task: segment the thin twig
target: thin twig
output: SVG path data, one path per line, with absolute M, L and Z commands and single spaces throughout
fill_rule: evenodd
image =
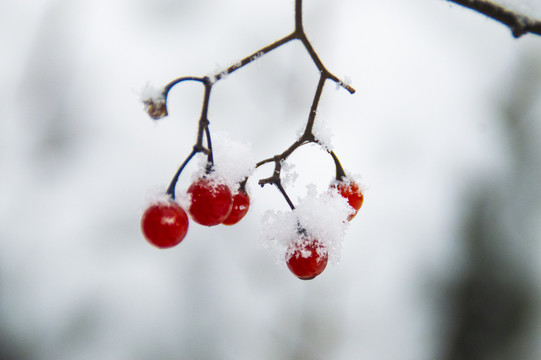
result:
M 317 111 L 317 110 L 326 79 L 328 78 L 322 73 L 320 77 L 311 107 L 307 123 L 305 130 L 303 134 L 303 138 L 307 141 L 314 141 L 315 138 L 313 134 L 313 128 Z
M 213 80 L 217 81 L 250 63 L 258 59 L 262 56 L 292 40 L 297 38 L 297 33 L 292 33 L 287 36 L 283 38 L 278 40 L 271 44 L 244 58 L 239 62 L 230 66 L 225 70 L 221 72 L 214 75 Z
M 336 173 L 336 180 L 339 181 L 340 181 L 347 177 L 346 176 L 345 172 L 338 158 L 334 152 L 333 151 L 329 151 L 329 153 L 333 159 L 334 163 L 335 163 Z
M 175 189 L 180 175 L 184 168 L 189 162 L 200 150 L 198 149 L 194 146 L 193 150 L 192 151 L 184 161 L 178 169 L 171 181 L 166 192 L 166 194 L 170 196 L 174 201 L 175 197 Z

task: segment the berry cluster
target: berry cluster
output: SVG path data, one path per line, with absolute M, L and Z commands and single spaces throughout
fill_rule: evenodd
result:
M 154 203 L 144 212 L 141 222 L 142 232 L 149 242 L 159 248 L 170 248 L 180 243 L 187 234 L 189 223 L 188 214 L 194 222 L 204 226 L 233 225 L 239 222 L 246 214 L 250 206 L 250 198 L 246 190 L 246 185 L 250 174 L 244 174 L 236 189 L 232 190 L 231 186 L 217 175 L 208 117 L 211 91 L 215 83 L 229 74 L 241 68 L 271 51 L 293 40 L 299 40 L 305 48 L 319 70 L 320 77 L 304 130 L 299 138 L 280 154 L 263 160 L 255 164 L 255 168 L 268 164 L 274 164 L 274 171 L 270 177 L 259 180 L 259 185 L 273 184 L 284 197 L 296 219 L 295 230 L 292 230 L 293 236 L 288 236 L 285 260 L 290 271 L 300 279 L 312 279 L 322 273 L 326 266 L 329 258 L 329 243 L 321 234 L 313 230 L 294 213 L 295 207 L 282 184 L 282 166 L 287 158 L 301 146 L 312 143 L 319 145 L 331 155 L 336 169 L 336 176 L 329 188 L 334 197 L 339 197 L 346 208 L 343 217 L 337 218 L 336 223 L 346 223 L 356 215 L 363 202 L 363 192 L 358 183 L 346 175 L 335 153 L 315 135 L 313 129 L 318 106 L 326 81 L 330 80 L 351 93 L 356 92 L 353 88 L 326 69 L 304 32 L 302 20 L 302 0 L 295 0 L 295 28 L 292 33 L 259 50 L 226 69 L 212 76 L 198 77 L 182 77 L 174 80 L 158 91 L 147 91 L 141 98 L 151 119 L 158 120 L 168 115 L 167 106 L 167 97 L 171 88 L 180 83 L 190 81 L 201 83 L 205 89 L 202 109 L 197 132 L 197 138 L 192 150 L 176 172 L 166 192 L 167 200 Z M 188 200 L 187 212 L 175 200 L 175 188 L 182 171 L 194 156 L 199 153 L 207 155 L 203 173 L 190 185 L 186 193 Z
M 237 193 L 233 195 L 228 186 L 208 177 L 203 177 L 192 183 L 187 192 L 190 197 L 190 205 L 188 211 L 193 221 L 203 226 L 213 226 L 221 224 L 228 225 L 233 225 L 239 222 L 245 215 L 249 209 L 250 199 L 242 183 Z M 171 198 L 171 200 L 154 203 L 144 213 L 141 222 L 142 230 L 145 237 L 149 242 L 159 248 L 170 248 L 180 243 L 187 234 L 189 223 L 188 217 L 184 209 Z
M 238 191 L 234 196 L 227 185 L 203 176 L 191 184 L 187 191 L 190 196 L 190 205 L 188 211 L 194 222 L 206 226 L 213 226 L 221 224 L 230 226 L 239 222 L 248 212 L 250 204 L 250 198 L 245 189 L 245 183 L 240 184 Z M 143 233 L 148 242 L 159 248 L 168 248 L 176 246 L 183 240 L 187 233 L 189 225 L 188 217 L 185 210 L 172 199 L 165 201 L 157 202 L 149 206 L 142 216 L 141 225 Z M 305 280 L 312 279 L 323 272 L 328 262 L 328 253 L 324 244 L 316 238 L 308 236 L 305 229 L 299 226 L 299 236 L 297 240 L 291 243 L 285 257 L 287 265 L 291 272 L 301 279 Z M 335 191 L 346 200 L 351 209 L 346 221 L 351 221 L 355 216 L 362 205 L 364 197 L 357 183 L 353 181 L 342 180 L 331 183 L 330 189 Z

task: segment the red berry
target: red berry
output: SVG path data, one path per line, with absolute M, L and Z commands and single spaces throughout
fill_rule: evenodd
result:
M 294 275 L 303 280 L 309 280 L 314 278 L 323 272 L 326 267 L 328 259 L 327 249 L 317 240 L 304 238 L 291 246 L 286 255 L 287 266 Z
M 233 225 L 237 223 L 245 216 L 249 209 L 250 203 L 250 199 L 248 194 L 243 190 L 239 190 L 239 192 L 233 196 L 233 204 L 232 209 L 229 215 L 221 224 L 228 225 Z
M 183 240 L 188 230 L 189 221 L 185 211 L 177 203 L 171 202 L 163 202 L 152 204 L 144 213 L 141 220 L 141 226 L 143 234 L 148 242 L 159 248 L 169 248 L 175 246 Z
M 233 203 L 231 191 L 228 186 L 206 178 L 201 178 L 191 184 L 187 191 L 191 196 L 191 204 L 189 210 L 191 216 L 194 221 L 202 225 L 209 226 L 217 225 L 223 222 L 228 216 L 232 209 Z
M 352 181 L 341 181 L 330 186 L 337 189 L 341 196 L 345 198 L 348 202 L 350 206 L 354 209 L 354 212 L 348 216 L 348 221 L 352 220 L 356 215 L 358 211 L 361 207 L 363 203 L 364 197 L 362 192 L 359 186 L 356 182 Z

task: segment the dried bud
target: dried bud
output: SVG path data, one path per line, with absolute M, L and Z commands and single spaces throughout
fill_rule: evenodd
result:
M 168 115 L 165 99 L 161 98 L 151 98 L 143 100 L 146 111 L 151 118 L 155 120 L 158 120 Z
M 166 103 L 166 92 L 164 88 L 156 88 L 147 83 L 140 91 L 140 101 L 145 105 L 145 110 L 153 120 L 158 120 L 168 115 Z

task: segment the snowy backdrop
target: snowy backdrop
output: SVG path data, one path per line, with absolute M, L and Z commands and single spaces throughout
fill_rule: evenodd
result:
M 139 92 L 148 82 L 160 86 L 179 76 L 212 74 L 293 30 L 293 1 L 134 0 L 130 1 L 8 0 L 0 3 L 1 76 L 0 97 L 0 353 L 2 359 L 106 360 L 187 359 L 298 359 L 369 360 L 541 359 L 541 180 L 541 38 L 530 34 L 515 40 L 507 28 L 479 14 L 442 0 L 331 1 L 307 0 L 304 7 L 305 30 L 325 64 L 336 75 L 349 78 L 357 91 L 353 96 L 331 84 L 324 91 L 317 119 L 332 130 L 332 143 L 346 170 L 360 176 L 367 189 L 363 207 L 348 229 L 339 264 L 332 264 L 314 281 L 299 281 L 262 243 L 261 218 L 267 210 L 286 211 L 288 206 L 275 188 L 257 186 L 257 179 L 270 176 L 270 167 L 262 167 L 248 183 L 254 203 L 246 218 L 234 228 L 191 226 L 187 237 L 178 247 L 166 251 L 153 248 L 141 236 L 139 221 L 150 196 L 164 189 L 193 144 L 203 91 L 196 83 L 175 87 L 169 98 L 170 116 L 157 123 L 149 119 L 139 101 Z M 215 86 L 210 112 L 213 129 L 250 145 L 257 161 L 284 151 L 304 125 L 319 75 L 300 43 L 292 42 L 249 65 Z M 289 158 L 297 180 L 287 187 L 295 201 L 306 194 L 306 185 L 326 188 L 334 172 L 332 160 L 319 148 L 307 146 Z M 541 17 L 538 0 L 501 0 L 502 4 Z M 178 186 L 185 189 L 190 182 L 187 175 Z M 186 171 L 195 172 L 196 161 Z

